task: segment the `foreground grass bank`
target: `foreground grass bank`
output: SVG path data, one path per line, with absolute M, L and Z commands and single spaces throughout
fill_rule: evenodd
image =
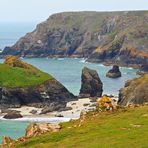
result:
M 81 148 L 124 148 L 128 147 L 141 148 L 147 148 L 148 146 L 148 106 L 139 106 L 141 107 L 123 109 L 113 113 L 99 113 L 93 112 L 88 114 L 83 122 L 80 123 L 80 120 L 70 122 L 62 124 L 62 130 L 58 133 L 51 133 L 40 136 L 33 138 L 26 142 L 20 144 L 15 147 L 39 148 L 40 147 L 45 148 L 49 147 L 56 148 L 74 148 L 72 147 Z

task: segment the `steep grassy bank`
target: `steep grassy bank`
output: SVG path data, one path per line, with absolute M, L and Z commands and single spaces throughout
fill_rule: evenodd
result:
M 41 84 L 46 81 L 54 78 L 48 74 L 40 71 L 41 70 L 35 69 L 27 69 L 15 67 L 11 67 L 5 64 L 0 64 L 0 87 L 6 87 L 11 88 L 22 87 L 35 86 Z
M 148 106 L 139 106 L 141 107 L 123 109 L 113 113 L 100 113 L 100 114 L 95 112 L 89 113 L 85 118 L 84 122 L 81 122 L 81 125 L 79 120 L 66 123 L 62 124 L 63 128 L 62 129 L 59 133 L 46 134 L 35 138 L 33 138 L 26 142 L 20 144 L 15 147 L 18 147 L 36 148 L 40 147 L 45 148 L 49 147 L 56 148 L 70 148 L 74 147 L 81 148 L 99 148 L 97 147 L 106 148 L 112 148 L 110 147 L 119 148 L 131 147 L 140 148 L 144 148 L 148 147 L 148 142 L 147 144 L 148 138 Z

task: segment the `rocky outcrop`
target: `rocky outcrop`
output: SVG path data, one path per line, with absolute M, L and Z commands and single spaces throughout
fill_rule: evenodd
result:
M 60 127 L 62 126 L 53 124 L 45 123 L 35 123 L 31 124 L 27 127 L 25 137 L 30 138 L 31 137 L 35 137 L 48 132 L 57 132 L 62 128 Z
M 16 147 L 16 145 L 26 141 L 33 137 L 37 137 L 43 134 L 50 133 L 59 132 L 61 128 L 61 126 L 56 124 L 42 123 L 34 123 L 30 124 L 26 129 L 26 133 L 25 136 L 19 138 L 15 140 L 11 139 L 10 137 L 4 136 L 2 138 L 2 145 L 0 145 L 0 147 L 5 148 L 9 147 L 10 148 Z
M 147 72 L 148 74 L 148 63 L 144 63 L 146 64 L 141 65 L 140 70 L 144 72 Z
M 38 86 L 23 88 L 1 88 L 0 91 L 0 108 L 12 108 L 21 107 L 22 105 L 26 105 L 36 107 L 48 107 L 49 109 L 52 108 L 52 111 L 55 110 L 59 109 L 60 107 L 63 108 L 63 106 L 66 106 L 67 101 L 73 100 L 75 98 L 73 94 L 72 94 L 61 84 L 56 80 L 54 79 L 45 82 L 42 84 Z
M 8 144 L 14 141 L 12 140 L 14 139 L 9 138 L 11 137 L 3 136 L 2 139 L 2 144 L 3 146 Z
M 124 106 L 132 104 L 142 104 L 148 102 L 148 74 L 145 74 L 145 75 L 139 78 L 134 79 L 126 82 L 124 88 L 120 89 L 119 93 L 119 97 L 118 104 L 120 105 L 124 105 Z
M 6 116 L 5 114 L 3 118 L 8 119 L 13 119 L 22 118 L 23 116 L 19 113 L 12 113 L 14 112 L 10 113 L 12 112 L 6 114 Z
M 83 57 L 88 58 L 88 61 L 95 62 L 103 62 L 111 64 L 115 64 L 127 66 L 138 66 L 148 62 L 148 46 L 147 42 L 148 34 L 148 11 L 139 11 L 129 12 L 74 12 L 60 13 L 52 15 L 44 22 L 38 25 L 34 31 L 30 33 L 28 33 L 23 37 L 17 41 L 17 43 L 11 47 L 6 47 L 3 52 L 1 56 L 10 55 L 15 55 L 23 57 Z
M 0 109 L 13 108 L 15 108 L 20 107 L 24 105 L 36 107 L 45 107 L 53 111 L 54 110 L 58 110 L 65 107 L 67 102 L 75 99 L 75 96 L 71 93 L 59 82 L 55 79 L 49 75 L 42 72 L 33 66 L 21 61 L 15 57 L 11 57 L 11 61 L 9 56 L 8 57 L 2 67 L 2 70 L 6 70 L 4 74 L 3 72 L 2 78 L 3 76 L 2 82 L 0 79 Z M 14 72 L 13 74 L 11 73 L 11 75 L 9 81 L 8 82 L 8 77 L 7 73 L 10 73 L 10 72 Z M 16 66 L 18 71 L 16 73 L 15 70 L 17 70 L 12 68 Z M 39 78 L 40 79 L 42 80 L 37 84 L 36 82 Z M 13 81 L 13 84 L 10 88 L 9 85 L 4 85 L 7 84 L 11 84 Z M 23 80 L 21 80 L 26 78 L 26 76 L 28 81 L 27 82 Z M 32 80 L 28 78 L 33 76 L 33 82 Z M 13 76 L 13 80 L 11 78 L 12 74 Z M 22 76 L 18 79 L 16 78 L 20 76 Z M 26 85 L 24 84 L 29 83 Z M 21 86 L 17 85 L 20 84 Z M 44 78 L 47 77 L 47 79 Z M 16 85 L 15 87 L 13 86 Z
M 121 77 L 121 73 L 119 69 L 119 66 L 115 65 L 113 65 L 112 69 L 107 72 L 106 77 L 112 78 L 116 78 Z
M 103 85 L 99 77 L 98 73 L 94 70 L 92 70 L 88 68 L 84 67 L 82 71 L 81 82 L 81 87 L 79 96 L 80 98 L 83 97 L 83 98 L 87 97 L 85 98 L 90 97 L 98 97 L 102 96 L 103 89 Z

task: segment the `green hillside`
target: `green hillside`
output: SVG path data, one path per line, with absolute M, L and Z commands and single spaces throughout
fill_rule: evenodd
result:
M 140 107 L 121 109 L 123 110 L 118 110 L 118 112 L 110 113 L 100 113 L 92 112 L 87 115 L 84 122 L 82 122 L 81 126 L 79 126 L 80 122 L 79 120 L 66 123 L 62 124 L 62 130 L 58 133 L 52 133 L 47 134 L 28 140 L 28 141 L 16 146 L 22 148 L 22 147 L 31 148 L 45 148 L 49 147 L 56 148 L 75 148 L 73 147 L 80 148 L 124 148 L 128 147 L 141 148 L 147 148 L 148 146 L 148 106 L 140 106 Z
M 5 64 L 0 64 L 0 87 L 6 87 L 10 88 L 23 87 L 33 86 L 41 84 L 46 81 L 50 79 L 54 79 L 48 74 L 40 71 L 40 70 L 32 68 L 33 69 L 28 69 L 15 67 L 11 67 Z

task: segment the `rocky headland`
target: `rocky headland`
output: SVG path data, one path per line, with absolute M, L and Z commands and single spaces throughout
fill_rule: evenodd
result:
M 127 11 L 123 12 L 68 12 L 60 13 L 52 15 L 44 22 L 38 25 L 34 31 L 26 34 L 25 36 L 18 40 L 16 44 L 11 47 L 6 47 L 1 54 L 1 58 L 7 55 L 13 55 L 23 57 L 82 57 L 87 58 L 88 61 L 93 62 L 101 62 L 109 64 L 116 64 L 124 66 L 140 67 L 142 65 L 148 62 L 148 46 L 147 42 L 148 34 L 148 11 Z
M 138 104 L 143 104 L 148 102 L 148 74 L 146 74 L 144 75 L 139 78 L 134 79 L 130 80 L 125 83 L 125 87 L 121 89 L 120 89 L 119 93 L 119 97 L 118 104 L 121 105 L 125 106 L 129 105 Z
M 4 64 L 0 64 L 0 78 L 1 76 L 0 83 L 0 109 L 12 108 L 16 108 L 20 107 L 24 105 L 29 106 L 41 108 L 48 108 L 52 111 L 62 109 L 60 108 L 65 108 L 67 101 L 71 101 L 76 99 L 74 95 L 67 90 L 63 85 L 50 75 L 39 70 L 31 65 L 21 61 L 20 59 L 12 56 L 8 56 L 5 61 Z

